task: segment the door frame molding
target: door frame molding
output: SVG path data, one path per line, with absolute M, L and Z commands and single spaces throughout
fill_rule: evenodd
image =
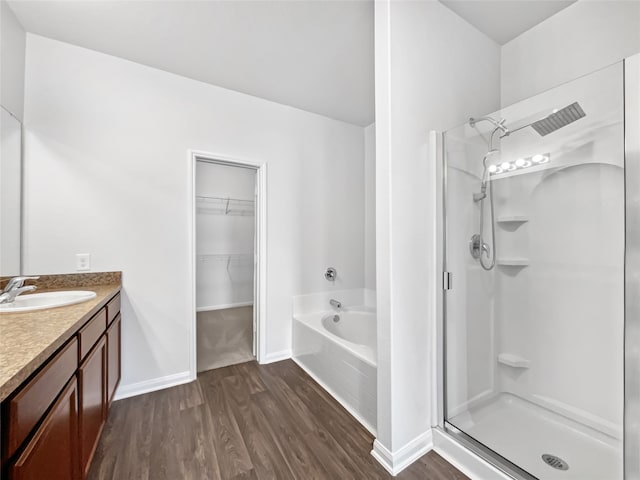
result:
M 256 360 L 260 363 L 266 358 L 267 300 L 267 191 L 267 163 L 256 160 L 241 158 L 224 154 L 207 152 L 189 149 L 188 154 L 189 176 L 189 184 L 188 189 L 190 212 L 188 216 L 189 254 L 189 276 L 191 280 L 190 318 L 189 327 L 189 370 L 191 379 L 195 380 L 197 376 L 196 295 L 196 161 L 202 161 L 213 164 L 253 169 L 256 173 L 256 191 L 255 224 L 256 246 L 254 254 L 256 256 L 254 277 L 255 285 L 254 311 L 256 355 Z

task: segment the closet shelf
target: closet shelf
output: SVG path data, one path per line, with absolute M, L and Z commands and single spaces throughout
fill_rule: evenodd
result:
M 255 215 L 255 202 L 251 200 L 238 199 L 229 197 L 220 197 L 201 195 L 196 195 L 197 211 L 199 213 L 222 215 L 249 216 Z
M 523 268 L 528 266 L 530 262 L 528 258 L 498 258 L 496 263 L 500 266 L 507 267 L 512 267 Z
M 227 270 L 232 265 L 253 265 L 253 253 L 248 253 L 246 254 L 198 254 L 197 257 L 198 261 L 202 263 L 213 263 L 226 264 Z

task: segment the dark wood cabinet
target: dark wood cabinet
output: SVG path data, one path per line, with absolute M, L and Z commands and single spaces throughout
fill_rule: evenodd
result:
M 98 342 L 80 366 L 78 370 L 79 398 L 79 417 L 81 462 L 83 477 L 86 476 L 106 417 L 107 409 L 107 395 L 106 391 L 107 377 L 107 352 L 106 339 L 104 335 Z
M 38 423 L 77 369 L 78 342 L 73 338 L 43 367 L 37 375 L 33 378 L 15 395 L 10 398 L 4 406 L 6 411 L 5 418 L 7 424 L 6 428 L 9 433 L 8 437 L 3 438 L 3 458 L 7 458 L 15 453 Z
M 108 403 L 110 406 L 121 377 L 121 318 L 119 313 L 107 330 L 107 346 L 108 352 L 107 359 L 108 363 L 107 386 Z
M 78 419 L 78 392 L 75 374 L 58 398 L 40 426 L 10 469 L 11 480 L 79 480 Z
M 75 332 L 67 342 L 1 404 L 2 433 L 0 443 L 1 461 L 0 478 L 8 480 L 81 480 L 86 478 L 121 375 L 121 334 L 120 297 L 119 292 Z

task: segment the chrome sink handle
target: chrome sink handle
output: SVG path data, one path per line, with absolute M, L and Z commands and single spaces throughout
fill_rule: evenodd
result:
M 14 288 L 11 290 L 0 294 L 0 304 L 5 304 L 13 302 L 17 296 L 25 292 L 36 291 L 37 287 L 32 285 L 30 286 L 25 286 Z
M 11 278 L 5 287 L 2 293 L 6 293 L 11 291 L 14 289 L 23 287 L 25 281 L 30 280 L 36 280 L 40 278 L 39 276 L 19 276 Z

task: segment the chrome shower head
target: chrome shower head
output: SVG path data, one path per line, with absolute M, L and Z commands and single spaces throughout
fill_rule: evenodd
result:
M 531 126 L 540 136 L 545 136 L 577 120 L 586 116 L 586 114 L 580 106 L 578 102 L 575 102 L 531 124 Z

